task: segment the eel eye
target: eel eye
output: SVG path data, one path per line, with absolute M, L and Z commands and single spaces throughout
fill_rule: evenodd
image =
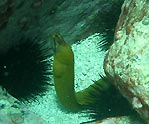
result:
M 56 33 L 52 35 L 52 39 L 53 39 L 52 43 L 52 47 L 55 54 L 58 47 L 59 46 L 63 44 L 65 44 L 65 42 L 63 38 L 59 33 Z

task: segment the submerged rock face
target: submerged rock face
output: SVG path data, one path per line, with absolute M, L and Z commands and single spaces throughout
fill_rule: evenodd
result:
M 129 116 L 122 116 L 120 117 L 112 117 L 108 118 L 98 121 L 91 123 L 92 124 L 142 124 L 141 120 L 137 120 L 136 118 Z
M 19 38 L 25 37 L 29 37 L 33 38 L 37 36 L 43 40 L 51 41 L 50 38 L 53 33 L 59 32 L 65 39 L 69 44 L 71 44 L 78 40 L 85 38 L 94 33 L 98 32 L 102 33 L 102 32 L 106 33 L 107 27 L 112 28 L 115 24 L 114 19 L 117 20 L 117 13 L 119 15 L 121 4 L 124 0 L 119 0 L 122 2 L 117 2 L 117 0 L 111 0 L 113 1 L 105 0 L 78 0 L 74 1 L 70 0 L 28 0 L 29 1 L 23 0 L 0 0 L 0 53 L 4 51 L 5 52 L 10 47 L 17 44 Z M 112 21 L 114 24 L 109 25 L 104 22 L 110 18 L 110 14 L 114 14 L 111 16 L 116 16 Z M 113 38 L 113 32 L 110 30 L 111 34 Z
M 116 29 L 114 43 L 111 47 L 105 59 L 104 68 L 106 75 L 113 80 L 114 80 L 114 84 L 129 101 L 132 105 L 133 107 L 140 115 L 149 124 L 149 1 L 147 0 L 125 0 L 125 1 L 122 7 L 122 12 L 118 21 Z

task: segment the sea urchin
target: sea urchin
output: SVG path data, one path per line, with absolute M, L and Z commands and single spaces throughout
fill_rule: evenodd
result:
M 16 98 L 20 100 L 30 100 L 30 98 L 36 98 L 37 95 L 41 95 L 46 91 L 48 83 L 50 79 L 51 71 L 50 66 L 50 62 L 47 61 L 47 59 L 51 54 L 49 48 L 46 47 L 46 42 L 38 42 L 37 39 L 39 38 L 30 39 L 32 38 L 23 38 L 19 39 L 19 44 L 16 45 L 12 47 L 4 54 L 0 54 L 0 60 L 1 58 L 0 65 L 0 84 L 4 89 L 5 87 L 6 91 Z

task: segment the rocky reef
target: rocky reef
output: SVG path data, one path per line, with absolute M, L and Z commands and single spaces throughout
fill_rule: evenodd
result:
M 118 21 L 116 29 L 114 43 L 109 50 L 105 60 L 104 67 L 106 75 L 113 80 L 114 84 L 120 91 L 128 100 L 132 105 L 133 107 L 140 115 L 149 124 L 149 8 L 149 1 L 147 0 L 125 0 L 125 1 L 122 7 L 122 12 Z
M 48 123 L 36 114 L 26 109 L 24 105 L 23 104 L 19 104 L 21 103 L 16 99 L 3 90 L 2 89 L 0 85 L 0 124 L 30 124 L 28 123 L 32 124 L 35 123 L 42 124 L 46 124 Z
M 37 36 L 43 40 L 48 40 L 50 45 L 50 38 L 53 33 L 57 32 L 61 33 L 66 40 L 70 44 L 74 43 L 75 41 L 80 40 L 89 36 L 90 35 L 100 31 L 103 32 L 107 32 L 102 28 L 114 26 L 112 25 L 114 24 L 108 25 L 104 22 L 109 20 L 110 16 L 109 13 L 112 13 L 112 17 L 116 17 L 116 22 L 120 12 L 120 8 L 123 0 L 121 0 L 120 4 L 115 0 L 111 1 L 107 0 L 99 0 L 101 1 L 93 0 L 94 1 L 86 0 L 79 1 L 61 0 L 33 0 L 28 1 L 22 0 L 17 1 L 15 0 L 1 0 L 0 3 L 0 53 L 7 51 L 11 46 L 15 45 L 18 38 L 23 37 L 30 37 L 32 38 Z M 115 23 L 114 18 L 112 21 Z M 112 39 L 113 37 L 113 31 L 112 33 Z M 113 11 L 113 7 L 115 8 Z M 105 20 L 103 19 L 108 18 Z M 110 32 L 112 31 L 107 30 Z

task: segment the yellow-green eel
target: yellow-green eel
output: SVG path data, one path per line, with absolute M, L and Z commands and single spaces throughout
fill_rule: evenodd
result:
M 94 102 L 96 98 L 89 97 L 89 93 L 92 92 L 98 93 L 94 87 L 96 87 L 101 90 L 104 89 L 106 89 L 110 86 L 106 84 L 105 84 L 103 80 L 99 80 L 95 83 L 84 90 L 79 92 L 75 93 L 74 86 L 74 55 L 72 50 L 70 46 L 64 41 L 63 37 L 59 34 L 54 34 L 53 37 L 54 58 L 53 65 L 53 73 L 55 89 L 59 100 L 63 107 L 70 111 L 75 112 L 82 110 L 84 105 L 85 106 L 88 105 Z M 98 83 L 102 84 L 102 87 L 101 87 L 97 85 Z

